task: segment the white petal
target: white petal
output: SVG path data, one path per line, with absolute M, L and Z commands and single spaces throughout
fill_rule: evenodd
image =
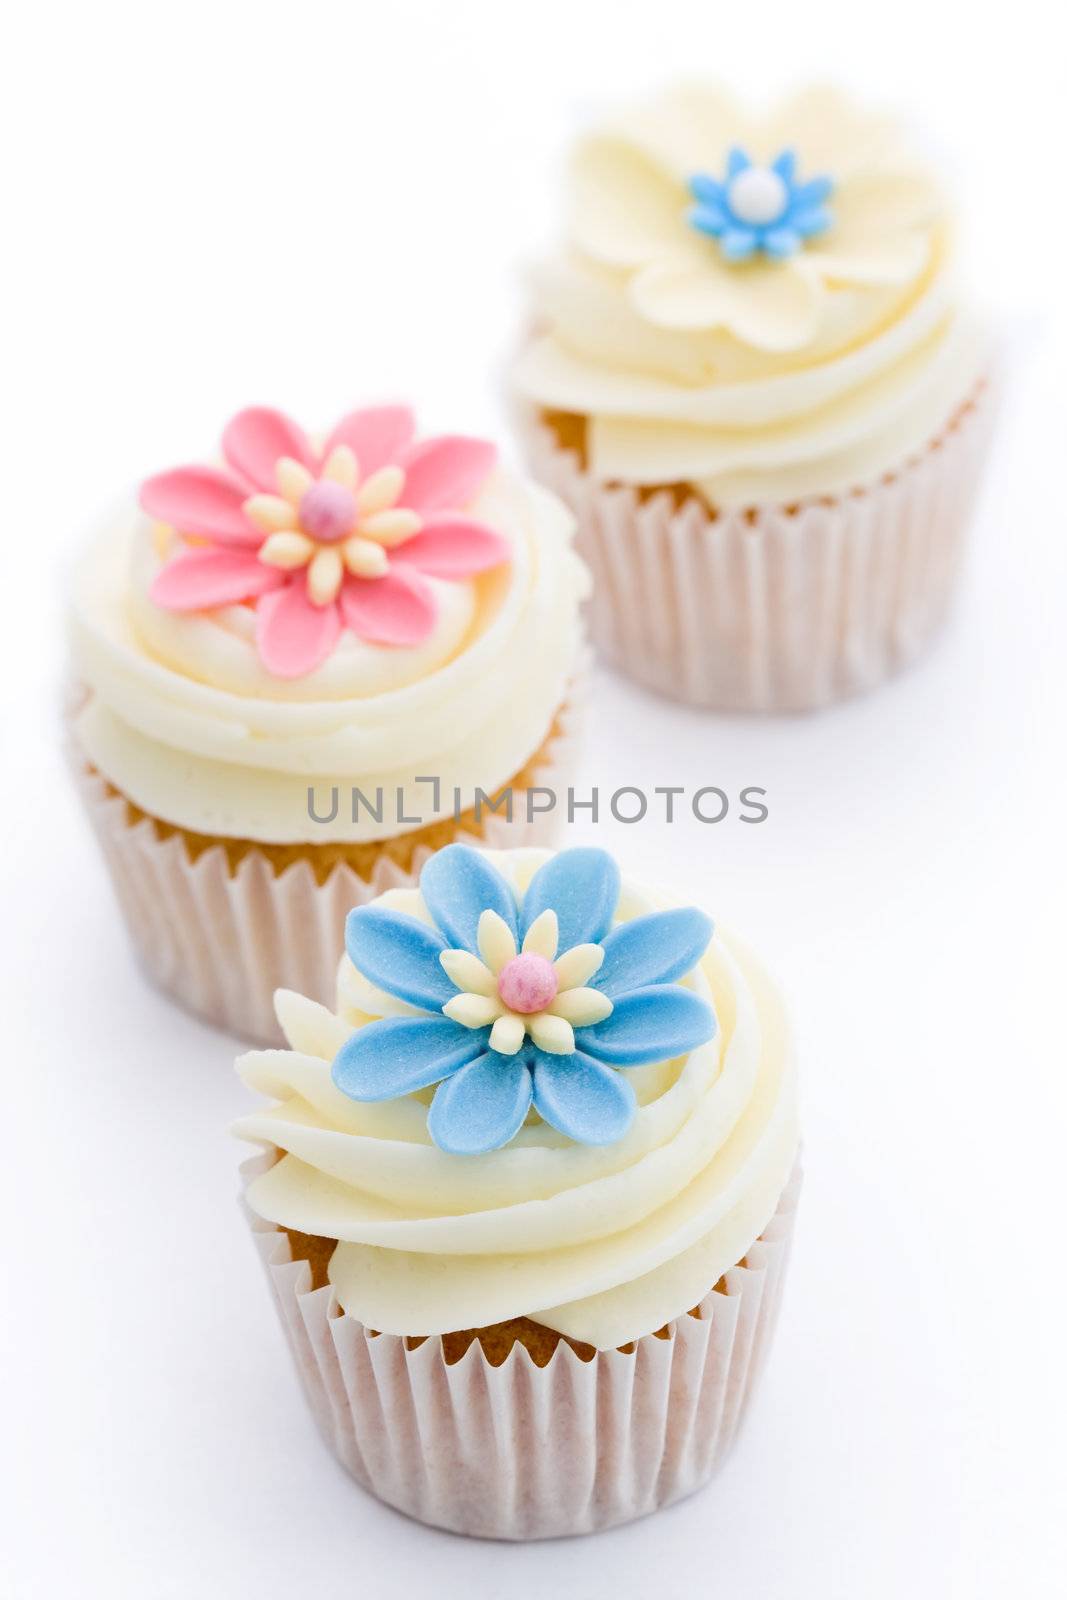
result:
M 446 950 L 440 954 L 440 963 L 449 978 L 462 991 L 490 997 L 495 996 L 497 991 L 496 978 L 487 966 L 474 955 L 464 950 Z
M 582 987 L 570 989 L 559 993 L 548 1009 L 553 1016 L 563 1018 L 574 1027 L 589 1026 L 606 1018 L 613 1011 L 613 1005 L 609 998 L 596 990 Z
M 442 1009 L 444 1014 L 452 1020 L 467 1028 L 476 1029 L 486 1026 L 502 1015 L 504 1009 L 499 999 L 474 993 L 465 993 L 456 996 L 445 1004 Z
M 314 604 L 322 606 L 335 599 L 343 578 L 343 565 L 340 552 L 335 547 L 327 546 L 318 549 L 309 566 L 307 583 L 309 597 Z
M 811 256 L 802 252 L 785 262 L 755 261 L 732 267 L 721 258 L 715 240 L 702 242 L 700 259 L 690 250 L 642 270 L 629 284 L 630 299 L 643 317 L 662 328 L 700 330 L 722 327 L 758 349 L 784 351 L 802 348 L 814 338 L 826 292 Z
M 423 522 L 417 513 L 405 508 L 395 508 L 378 511 L 368 516 L 361 513 L 358 528 L 360 535 L 375 540 L 388 547 L 404 542 L 420 530 Z
M 554 968 L 560 990 L 568 990 L 585 984 L 602 965 L 605 953 L 599 944 L 582 944 L 571 948 L 555 961 Z
M 685 219 L 690 202 L 683 184 L 662 171 L 646 153 L 619 139 L 595 135 L 581 143 L 573 156 L 570 174 L 570 227 L 578 248 L 595 260 L 616 267 L 638 267 L 666 255 L 688 226 Z
M 341 444 L 334 447 L 326 461 L 321 474 L 322 479 L 338 483 L 353 489 L 358 479 L 358 464 L 354 453 L 349 446 Z
M 550 961 L 554 959 L 558 946 L 558 921 L 556 913 L 551 909 L 546 909 L 535 920 L 527 932 L 522 945 L 523 953 L 531 953 L 539 955 Z
M 515 1054 L 522 1045 L 525 1037 L 525 1024 L 522 1018 L 511 1012 L 507 1012 L 494 1022 L 489 1039 L 489 1047 L 501 1054 L 510 1055 Z
M 293 570 L 307 564 L 315 553 L 316 547 L 313 541 L 300 532 L 292 531 L 281 531 L 272 534 L 259 549 L 258 556 L 261 561 L 284 570 Z
M 289 457 L 281 457 L 276 466 L 276 479 L 280 495 L 293 505 L 297 505 L 302 496 L 314 481 L 311 472 L 298 461 Z
M 296 528 L 296 518 L 294 508 L 289 501 L 279 496 L 268 494 L 255 494 L 243 503 L 243 512 L 255 526 L 268 533 L 280 530 L 289 530 Z
M 548 1012 L 540 1012 L 526 1018 L 526 1025 L 536 1045 L 547 1053 L 556 1054 L 571 1054 L 575 1047 L 573 1028 L 569 1022 Z
M 478 926 L 478 947 L 484 960 L 493 973 L 498 973 L 516 954 L 515 940 L 509 927 L 495 910 L 487 909 L 481 915 Z
M 404 486 L 405 474 L 403 469 L 393 464 L 379 469 L 368 477 L 357 493 L 357 504 L 360 514 L 368 516 L 395 505 Z
M 389 560 L 384 548 L 379 544 L 356 535 L 345 540 L 342 549 L 344 564 L 355 577 L 374 578 L 382 576 L 388 570 Z

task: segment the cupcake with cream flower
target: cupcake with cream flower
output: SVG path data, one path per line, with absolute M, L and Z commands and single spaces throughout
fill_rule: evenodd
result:
M 71 730 L 78 778 L 142 962 L 162 988 L 210 1019 L 263 1041 L 278 1037 L 271 998 L 278 986 L 296 987 L 321 1000 L 331 996 L 347 911 L 390 886 L 414 882 L 429 853 L 459 836 L 494 843 L 543 839 L 557 821 L 552 799 L 573 742 L 572 684 L 579 662 L 585 570 L 571 549 L 572 518 L 552 496 L 500 469 L 491 443 L 459 435 L 420 439 L 408 407 L 385 406 L 352 411 L 319 440 L 279 412 L 256 407 L 236 415 L 223 432 L 221 462 L 180 467 L 154 475 L 91 543 L 77 577 L 71 612 L 72 667 L 82 692 Z
M 615 118 L 577 143 L 569 166 L 566 248 L 531 275 L 531 334 L 514 371 L 521 421 L 533 468 L 579 515 L 579 547 L 594 571 L 592 626 L 597 644 L 620 669 L 662 692 L 702 706 L 765 711 L 811 709 L 877 684 L 923 651 L 944 616 L 986 448 L 990 418 L 988 337 L 960 302 L 952 278 L 952 219 L 940 188 L 894 124 L 822 89 L 800 93 L 756 117 L 717 87 L 677 89 Z
M 731 1444 L 766 1352 L 775 1316 L 798 1190 L 795 1070 L 779 1002 L 756 960 L 714 930 L 707 915 L 621 878 L 614 858 L 599 849 L 487 851 L 451 845 L 426 862 L 418 887 L 392 891 L 350 913 L 335 1010 L 283 991 L 276 999 L 289 1050 L 248 1054 L 237 1064 L 244 1082 L 271 1102 L 240 1121 L 237 1133 L 266 1147 L 246 1168 L 245 1200 L 299 1370 L 327 1442 L 360 1483 L 406 1513 L 461 1533 L 518 1539 L 589 1532 L 644 1514 L 694 1491 L 711 1476 Z

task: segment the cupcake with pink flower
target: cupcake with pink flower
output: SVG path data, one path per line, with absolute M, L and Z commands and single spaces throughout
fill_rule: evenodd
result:
M 541 841 L 559 820 L 556 798 L 574 742 L 574 684 L 580 661 L 585 570 L 571 548 L 572 518 L 552 496 L 500 469 L 492 443 L 460 435 L 420 437 L 410 408 L 392 405 L 354 410 L 318 438 L 277 410 L 250 407 L 227 423 L 218 458 L 157 472 L 91 542 L 79 571 L 71 611 L 71 655 L 80 694 L 71 729 L 77 777 L 143 966 L 158 984 L 196 1012 L 251 1038 L 276 1038 L 271 996 L 279 985 L 330 997 L 348 911 L 386 889 L 414 882 L 431 852 L 460 837 L 493 844 Z
M 951 601 L 992 422 L 989 333 L 958 290 L 951 199 L 902 125 L 829 89 L 806 89 L 761 110 L 712 85 L 686 85 L 613 115 L 579 139 L 568 162 L 565 245 L 530 275 L 529 331 L 513 375 L 531 469 L 579 516 L 578 548 L 594 572 L 591 630 L 596 644 L 619 669 L 659 692 L 702 706 L 749 711 L 810 710 L 875 686 L 919 656 L 934 640 Z

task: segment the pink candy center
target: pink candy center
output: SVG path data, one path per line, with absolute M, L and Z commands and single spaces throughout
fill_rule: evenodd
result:
M 556 997 L 558 990 L 558 980 L 552 963 L 541 955 L 529 953 L 516 956 L 500 972 L 498 980 L 498 995 L 508 1009 L 521 1014 L 533 1014 L 546 1008 Z
M 356 502 L 351 490 L 339 483 L 326 480 L 312 484 L 300 498 L 299 513 L 301 527 L 311 537 L 324 542 L 333 542 L 343 539 L 353 528 L 356 518 Z

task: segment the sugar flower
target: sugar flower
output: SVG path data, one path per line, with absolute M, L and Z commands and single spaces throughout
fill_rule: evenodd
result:
M 691 908 L 652 913 L 612 927 L 619 894 L 619 872 L 611 856 L 598 849 L 569 849 L 551 858 L 537 871 L 521 900 L 483 854 L 454 844 L 434 855 L 423 869 L 419 888 L 431 922 L 384 906 L 360 906 L 347 917 L 346 946 L 350 960 L 365 979 L 415 1010 L 415 1014 L 382 1018 L 357 1029 L 341 1048 L 332 1066 L 335 1085 L 356 1101 L 388 1100 L 437 1085 L 428 1116 L 429 1135 L 442 1150 L 458 1154 L 486 1153 L 511 1141 L 532 1106 L 545 1121 L 574 1141 L 594 1145 L 616 1142 L 629 1128 L 637 1105 L 632 1087 L 618 1069 L 671 1059 L 706 1042 L 715 1035 L 715 1018 L 706 1001 L 677 982 L 697 965 L 713 929 L 704 913 Z
M 462 580 L 510 559 L 507 539 L 466 512 L 495 464 L 496 450 L 487 441 L 448 435 L 415 443 L 414 414 L 404 406 L 357 410 L 344 417 L 320 448 L 288 416 L 265 408 L 249 408 L 231 419 L 221 439 L 225 466 L 183 466 L 148 479 L 140 494 L 142 509 L 180 534 L 184 548 L 159 571 L 151 590 L 152 601 L 169 611 L 194 612 L 242 602 L 256 609 L 256 644 L 265 668 L 276 677 L 294 678 L 312 671 L 331 653 L 345 627 L 372 643 L 393 646 L 417 646 L 434 627 L 438 608 L 429 578 Z

